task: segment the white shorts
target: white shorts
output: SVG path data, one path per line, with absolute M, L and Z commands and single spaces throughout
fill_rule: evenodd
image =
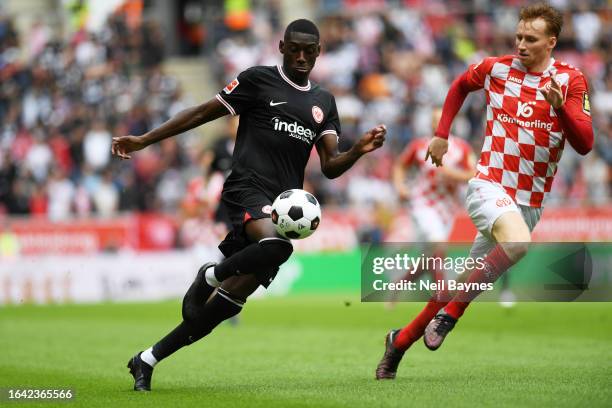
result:
M 415 242 L 442 242 L 447 241 L 450 232 L 451 224 L 449 223 L 445 223 L 442 216 L 432 207 L 420 206 L 411 208 L 410 212 L 415 230 Z
M 514 201 L 505 191 L 500 185 L 485 180 L 477 179 L 471 179 L 468 184 L 467 198 L 466 200 L 468 212 L 474 224 L 479 231 L 473 244 L 470 254 L 471 257 L 483 257 L 496 245 L 491 235 L 492 228 L 496 220 L 502 215 L 507 212 L 517 212 L 521 214 L 530 231 L 533 231 L 542 214 L 543 208 L 540 208 L 518 205 Z

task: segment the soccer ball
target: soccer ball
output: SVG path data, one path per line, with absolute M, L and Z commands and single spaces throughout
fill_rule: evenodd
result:
M 311 194 L 301 189 L 294 189 L 285 191 L 278 196 L 272 205 L 271 219 L 275 226 L 278 233 L 282 236 L 289 239 L 302 239 L 308 237 L 316 230 L 320 223 L 321 217 L 321 212 L 319 204 L 315 197 Z

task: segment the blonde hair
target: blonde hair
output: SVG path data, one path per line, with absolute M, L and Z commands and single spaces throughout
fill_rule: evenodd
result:
M 546 3 L 538 3 L 533 5 L 527 6 L 521 9 L 520 14 L 520 20 L 527 21 L 531 21 L 540 18 L 546 22 L 547 26 L 547 34 L 554 36 L 558 38 L 562 29 L 563 21 L 563 16 L 558 10 Z

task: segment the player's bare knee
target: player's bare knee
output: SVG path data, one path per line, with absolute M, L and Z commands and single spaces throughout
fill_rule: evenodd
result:
M 492 235 L 495 241 L 501 244 L 507 256 L 515 262 L 524 257 L 528 250 L 531 239 L 531 232 L 520 214 L 512 212 L 502 215 L 495 223 L 492 230 Z
M 501 244 L 503 249 L 506 254 L 512 261 L 516 262 L 521 259 L 525 256 L 529 248 L 529 242 L 506 242 Z
M 508 242 L 530 242 L 530 236 L 531 234 L 529 228 L 519 213 L 515 212 L 508 212 L 499 217 L 492 226 L 491 234 L 495 241 L 499 243 Z
M 245 226 L 245 231 L 247 236 L 251 241 L 256 242 L 260 241 L 262 239 L 270 237 L 278 237 L 276 230 L 270 218 L 261 218 L 263 219 L 252 220 L 247 222 Z
M 517 223 L 511 227 L 513 228 L 507 228 L 496 237 L 497 242 L 501 245 L 508 257 L 515 262 L 516 262 L 524 257 L 528 251 L 531 240 L 531 235 L 527 226 L 523 223 Z

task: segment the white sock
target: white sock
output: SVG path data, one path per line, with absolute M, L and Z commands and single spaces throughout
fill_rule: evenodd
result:
M 220 286 L 220 283 L 216 278 L 214 274 L 214 267 L 211 267 L 206 270 L 205 275 L 205 279 L 208 285 L 209 285 L 216 288 Z
M 152 353 L 152 347 L 151 347 L 141 353 L 140 358 L 146 363 L 152 367 L 154 367 L 158 362 L 157 360 Z

